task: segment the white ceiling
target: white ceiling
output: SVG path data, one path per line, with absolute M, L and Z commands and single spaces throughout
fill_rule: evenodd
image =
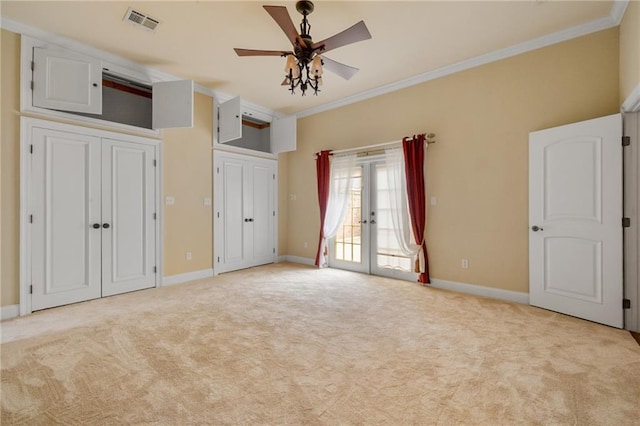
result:
M 316 41 L 329 37 L 363 19 L 372 35 L 372 39 L 336 49 L 326 56 L 357 68 L 361 71 L 348 81 L 326 71 L 321 94 L 317 96 L 292 95 L 281 85 L 284 75 L 284 59 L 277 57 L 237 57 L 233 47 L 288 51 L 291 47 L 285 35 L 263 8 L 263 4 L 287 6 L 296 27 L 302 18 L 295 10 L 295 2 L 266 1 L 166 1 L 162 2 L 118 1 L 38 2 L 1 0 L 0 16 L 87 44 L 225 93 L 241 96 L 250 102 L 285 113 L 293 113 L 316 107 L 472 58 L 609 16 L 613 5 L 612 1 L 441 1 L 315 1 L 315 11 L 309 16 L 311 34 Z M 155 33 L 144 30 L 121 20 L 130 6 L 161 21 Z

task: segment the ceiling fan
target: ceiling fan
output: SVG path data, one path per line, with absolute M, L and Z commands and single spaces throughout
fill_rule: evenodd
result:
M 358 69 L 327 58 L 324 53 L 337 48 L 360 41 L 370 39 L 371 35 L 363 21 L 357 23 L 341 32 L 319 42 L 314 42 L 309 32 L 311 27 L 307 18 L 314 9 L 313 2 L 306 0 L 296 2 L 296 10 L 303 15 L 299 34 L 285 6 L 263 6 L 283 31 L 293 46 L 293 50 L 259 50 L 236 48 L 234 49 L 238 56 L 277 56 L 286 57 L 285 78 L 281 85 L 287 86 L 293 95 L 295 88 L 300 87 L 303 96 L 310 87 L 317 94 L 322 83 L 323 66 L 328 70 L 348 80 L 357 73 Z

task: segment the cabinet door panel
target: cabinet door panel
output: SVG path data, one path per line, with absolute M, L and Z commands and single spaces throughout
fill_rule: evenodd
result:
M 102 171 L 103 223 L 109 224 L 109 228 L 103 228 L 103 296 L 111 295 L 155 286 L 155 275 L 153 269 L 155 265 L 155 221 L 153 217 L 155 210 L 155 174 L 153 166 L 154 147 L 107 139 L 102 139 L 102 153 L 103 167 Z
M 244 248 L 245 244 L 245 219 L 247 219 L 245 201 L 243 197 L 243 189 L 245 181 L 245 166 L 243 162 L 231 160 L 225 160 L 223 164 L 223 219 L 225 224 L 224 233 L 224 262 L 226 266 L 235 265 L 239 267 L 243 267 L 245 258 Z
M 289 116 L 278 119 L 274 119 L 271 124 L 270 140 L 271 144 L 271 152 L 275 154 L 283 152 L 295 151 L 297 142 L 297 120 L 296 116 Z
M 40 48 L 34 48 L 33 60 L 34 64 L 33 79 L 34 83 L 33 94 L 33 105 L 39 107 L 67 111 L 97 114 L 102 114 L 102 74 L 101 61 L 81 54 L 64 50 L 55 50 Z
M 34 219 L 31 227 L 32 265 L 32 309 L 37 310 L 101 297 L 100 275 L 101 271 L 101 228 L 94 229 L 92 225 L 100 222 L 100 143 L 98 138 L 47 129 L 34 128 L 32 132 L 33 154 L 31 158 L 31 211 Z
M 186 80 L 182 81 L 174 81 L 157 83 L 153 84 L 152 111 L 152 127 L 156 129 L 186 127 L 193 127 L 193 97 L 194 85 L 192 80 Z
M 241 97 L 235 97 L 219 105 L 218 110 L 218 143 L 225 143 L 242 138 L 242 127 L 241 104 Z

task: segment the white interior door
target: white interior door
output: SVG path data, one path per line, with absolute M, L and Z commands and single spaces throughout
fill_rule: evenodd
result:
M 248 180 L 252 183 L 245 193 L 250 199 L 247 203 L 248 210 L 247 215 L 249 222 L 245 224 L 250 241 L 247 247 L 248 253 L 247 257 L 251 259 L 251 265 L 259 265 L 273 262 L 275 254 L 274 235 L 274 228 L 275 212 L 273 208 L 273 196 L 275 179 L 273 162 L 251 163 L 247 169 L 249 173 Z
M 40 48 L 34 48 L 33 57 L 34 64 L 33 73 L 33 105 L 39 107 L 67 111 L 97 114 L 102 114 L 102 68 L 100 60 L 66 50 L 55 50 Z
M 101 297 L 101 226 L 100 138 L 34 127 L 32 134 L 31 179 L 31 202 L 32 220 L 31 229 L 32 309 L 37 310 Z
M 616 327 L 623 326 L 622 298 L 622 177 L 621 116 L 617 114 L 601 118 L 531 133 L 529 141 L 529 211 L 530 301 L 532 305 Z
M 216 155 L 214 164 L 215 170 L 215 202 L 214 249 L 216 256 L 216 274 L 273 262 L 275 258 L 275 167 L 275 161 L 225 153 Z
M 153 163 L 156 149 L 152 146 L 107 139 L 102 139 L 102 250 L 103 254 L 102 279 L 102 295 L 106 296 L 153 287 L 155 286 L 155 174 Z

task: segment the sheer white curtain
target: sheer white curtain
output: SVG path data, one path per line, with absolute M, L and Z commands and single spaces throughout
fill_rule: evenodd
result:
M 319 263 L 319 267 L 323 268 L 328 266 L 327 253 L 327 242 L 336 235 L 344 219 L 348 206 L 351 187 L 353 178 L 356 172 L 356 154 L 350 154 L 352 155 L 336 156 L 332 158 L 330 166 L 330 176 L 329 195 L 323 231 L 324 238 L 321 244 Z
M 394 233 L 401 251 L 404 256 L 415 258 L 420 248 L 415 242 L 412 230 L 408 208 L 407 188 L 406 181 L 404 154 L 402 148 L 391 148 L 385 150 L 385 165 L 388 184 L 390 214 L 393 226 Z

